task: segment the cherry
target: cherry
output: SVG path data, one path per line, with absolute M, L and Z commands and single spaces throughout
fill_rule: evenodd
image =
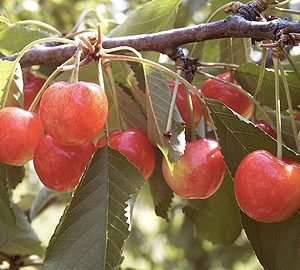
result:
M 141 172 L 146 180 L 151 176 L 155 167 L 156 159 L 155 154 L 155 150 L 148 140 L 146 133 L 138 129 L 133 128 L 123 131 L 114 131 L 109 134 L 109 146 L 112 148 L 117 150 L 126 156 L 130 162 L 132 162 Z M 106 142 L 106 137 L 104 137 L 98 142 L 97 147 L 103 147 Z
M 297 112 L 295 115 L 295 120 L 300 121 L 300 112 Z
M 218 81 L 211 79 L 206 80 L 201 89 L 201 91 L 205 97 L 218 100 L 222 102 L 230 108 L 241 115 L 248 119 L 251 117 L 253 105 L 252 101 L 247 97 L 242 94 L 235 89 Z M 227 81 L 231 81 L 231 72 L 225 72 L 227 73 L 219 74 L 217 77 Z M 234 84 L 238 85 L 237 83 Z
M 33 101 L 46 80 L 42 78 L 36 77 L 34 73 L 30 72 L 28 75 L 27 81 L 24 84 L 23 92 L 24 96 L 24 109 L 27 110 L 28 110 Z
M 14 107 L 7 107 L 0 110 L 0 162 L 16 166 L 22 166 L 31 159 L 39 141 L 42 136 L 42 128 L 40 120 L 38 116 L 33 112 L 29 112 L 20 108 Z
M 182 197 L 189 199 L 204 199 L 214 194 L 222 183 L 225 172 L 225 165 L 219 147 L 218 142 L 215 140 L 210 138 L 206 138 L 191 142 L 187 142 L 186 149 L 184 153 L 174 166 L 174 170 L 172 174 L 165 159 L 163 159 L 162 168 L 164 178 L 169 186 L 174 192 Z
M 108 103 L 106 95 L 103 89 L 99 86 L 93 83 L 81 82 L 70 84 L 63 82 L 57 82 L 48 87 L 41 99 L 40 106 L 40 115 L 42 123 L 47 133 L 53 137 L 59 143 L 67 145 L 81 145 L 92 141 L 98 134 L 100 132 L 106 121 L 108 112 Z
M 185 90 L 183 84 L 179 83 L 179 86 L 176 98 L 176 105 L 182 118 L 186 124 L 188 128 L 191 126 L 191 122 L 190 117 L 189 110 L 186 97 Z M 193 111 L 195 127 L 199 125 L 202 115 L 203 115 L 201 106 L 195 95 L 195 94 L 190 91 L 189 90 L 191 98 L 193 107 Z M 173 93 L 175 85 L 175 81 L 170 81 L 169 84 L 170 89 L 172 93 Z
M 300 207 L 300 164 L 293 162 L 288 162 L 280 160 L 267 151 L 263 150 L 257 150 L 247 155 L 240 163 L 236 172 L 234 179 L 234 189 L 237 201 L 242 211 L 247 215 L 256 221 L 269 223 L 270 222 L 277 222 L 285 220 L 292 216 Z
M 256 126 L 257 126 L 268 134 L 275 139 L 277 138 L 277 135 L 275 131 L 266 121 L 262 120 L 256 120 L 255 122 Z
M 78 183 L 91 157 L 95 151 L 95 146 L 91 143 L 76 146 L 62 145 L 58 143 L 50 136 L 46 134 L 40 141 L 35 151 L 33 159 L 35 170 L 43 184 L 49 188 L 61 192 L 68 192 L 73 190 Z

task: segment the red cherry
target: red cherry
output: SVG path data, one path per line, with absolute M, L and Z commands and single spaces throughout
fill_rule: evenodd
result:
M 277 222 L 285 220 L 292 216 L 300 207 L 300 164 L 293 162 L 287 162 L 279 160 L 270 153 L 264 150 L 257 150 L 249 154 L 243 159 L 239 165 L 234 178 L 234 189 L 237 201 L 242 211 L 247 215 L 257 221 L 262 222 Z
M 248 119 L 251 117 L 253 105 L 252 101 L 247 97 L 242 94 L 235 89 L 229 86 L 217 81 L 212 79 L 208 79 L 202 86 L 201 91 L 205 97 L 218 100 L 222 102 L 230 108 L 241 115 Z M 227 81 L 231 81 L 231 72 L 225 72 L 227 73 L 219 74 L 217 77 Z M 238 85 L 237 83 L 234 84 Z
M 45 135 L 40 141 L 34 155 L 33 160 L 35 169 L 40 179 L 44 185 L 53 190 L 64 192 L 72 191 L 77 185 L 84 170 L 96 149 L 92 143 L 88 143 L 83 145 L 72 146 L 66 145 L 62 145 L 54 141 L 54 139 L 48 135 Z
M 0 110 L 0 162 L 12 165 L 18 166 L 22 166 L 31 159 L 39 141 L 42 136 L 42 128 L 41 123 L 39 117 L 35 113 L 24 110 L 19 108 L 13 107 L 7 107 Z
M 295 115 L 295 120 L 300 121 L 300 112 L 297 112 Z
M 151 176 L 155 167 L 156 159 L 155 154 L 155 150 L 148 140 L 146 133 L 141 130 L 132 128 L 124 131 L 114 131 L 109 134 L 109 146 L 112 148 L 117 150 L 126 156 L 130 162 L 131 162 L 138 168 L 139 168 L 145 179 L 146 180 Z M 103 147 L 106 142 L 106 137 L 104 137 L 97 143 L 97 148 Z
M 185 93 L 185 90 L 183 84 L 179 83 L 179 86 L 176 98 L 176 105 L 179 111 L 182 118 L 188 127 L 192 126 L 191 125 L 189 110 Z M 199 125 L 202 115 L 203 115 L 201 106 L 195 95 L 195 94 L 190 91 L 191 101 L 192 99 L 193 111 L 195 127 Z M 170 81 L 169 84 L 170 89 L 172 93 L 173 93 L 175 85 L 175 81 Z
M 28 78 L 27 80 L 24 84 L 23 92 L 24 96 L 24 109 L 27 110 L 28 110 L 33 101 L 46 80 L 42 78 L 37 77 L 32 73 L 31 72 L 28 74 Z
M 174 192 L 182 197 L 190 199 L 204 199 L 214 194 L 222 183 L 225 172 L 225 165 L 219 147 L 218 143 L 215 139 L 207 138 L 206 139 L 202 139 L 192 142 L 187 142 L 186 149 L 183 156 L 175 163 L 174 167 L 173 176 L 170 170 L 165 159 L 163 159 L 162 168 L 164 178 L 169 186 Z
M 67 145 L 81 145 L 92 141 L 98 134 L 100 132 L 106 121 L 108 112 L 108 102 L 104 90 L 94 83 L 81 82 L 70 84 L 63 82 L 58 82 L 51 85 L 45 92 L 42 97 L 40 104 L 40 115 L 42 123 L 48 134 L 52 136 L 59 143 Z
M 266 121 L 262 120 L 256 120 L 255 123 L 257 126 L 268 134 L 275 139 L 277 138 L 277 135 L 275 131 Z

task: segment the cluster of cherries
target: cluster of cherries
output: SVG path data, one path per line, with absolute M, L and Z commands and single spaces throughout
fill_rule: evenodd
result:
M 300 164 L 290 161 L 286 159 L 280 160 L 267 151 L 263 150 L 259 150 L 249 153 L 240 163 L 234 177 L 234 189 L 237 201 L 242 211 L 249 216 L 254 219 L 261 222 L 277 222 L 285 220 L 294 214 L 300 207 L 300 187 L 298 182 L 300 174 Z M 163 174 L 165 179 L 169 185 L 175 192 L 183 197 L 192 199 L 197 198 L 203 199 L 213 195 L 221 184 L 225 173 L 225 166 L 217 141 L 210 138 L 206 138 L 187 143 L 185 153 L 175 165 L 173 173 L 170 171 L 166 161 L 163 161 Z M 215 80 L 208 79 L 199 90 L 205 97 L 221 101 L 234 111 L 246 118 L 250 118 L 252 111 L 253 105 L 252 101 L 242 94 L 231 87 Z M 178 93 L 176 99 L 176 104 L 183 119 L 187 125 L 191 124 L 184 86 L 179 84 Z M 194 95 L 191 91 L 190 93 L 193 109 L 194 125 L 198 126 L 201 118 L 205 113 Z M 264 120 L 256 120 L 254 124 L 276 140 L 276 133 L 272 127 Z M 231 73 L 224 73 L 217 76 L 225 81 L 231 81 Z M 174 83 L 170 83 L 171 92 L 174 88 Z M 296 120 L 300 120 L 300 113 L 295 116 Z
M 141 130 L 132 128 L 124 131 L 113 131 L 95 143 L 107 119 L 108 109 L 108 103 L 104 90 L 98 85 L 87 82 L 68 83 L 62 82 L 57 82 L 49 86 L 43 95 L 37 113 L 27 110 L 45 81 L 30 74 L 24 88 L 24 109 L 13 107 L 3 108 L 0 112 L 0 162 L 20 167 L 33 158 L 34 167 L 39 177 L 44 184 L 51 189 L 62 192 L 70 191 L 74 189 L 94 153 L 108 142 L 110 146 L 124 154 L 141 172 L 146 180 L 152 175 L 156 163 L 155 149 L 147 139 L 147 134 Z M 245 213 L 255 220 L 265 222 L 276 222 L 286 219 L 296 212 L 300 205 L 300 190 L 297 183 L 300 172 L 300 165 L 294 162 L 278 159 L 265 150 L 259 150 L 251 153 L 244 158 L 239 165 L 234 178 L 234 188 L 238 204 Z M 185 152 L 171 171 L 167 161 L 163 158 L 162 167 L 163 175 L 167 183 L 174 192 L 184 198 L 193 199 L 202 199 L 212 196 L 220 186 L 223 180 L 226 168 L 218 143 L 214 138 L 203 138 L 187 143 Z M 206 97 L 221 101 L 230 108 L 244 117 L 249 118 L 252 113 L 253 104 L 250 99 L 229 86 L 215 80 L 208 79 L 199 91 Z M 192 126 L 184 87 L 180 83 L 176 99 L 176 105 L 188 129 Z M 191 91 L 190 93 L 193 109 L 194 125 L 198 126 L 202 117 L 208 114 Z M 275 139 L 277 133 L 265 121 L 257 120 L 255 124 Z M 232 81 L 230 72 L 218 75 L 223 80 Z M 174 82 L 170 82 L 170 91 L 174 90 Z

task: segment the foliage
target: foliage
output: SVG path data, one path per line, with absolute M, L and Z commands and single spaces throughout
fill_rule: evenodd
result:
M 170 134 L 166 134 L 166 124 L 168 120 L 171 97 L 168 81 L 175 79 L 171 72 L 175 64 L 169 60 L 161 61 L 162 66 L 171 69 L 166 73 L 163 69 L 139 63 L 112 61 L 112 72 L 117 93 L 115 98 L 110 77 L 104 71 L 104 82 L 110 107 L 107 129 L 112 130 L 118 128 L 116 118 L 120 115 L 120 122 L 123 129 L 135 127 L 146 131 L 152 144 L 157 146 L 157 162 L 154 173 L 146 184 L 137 168 L 118 152 L 106 146 L 96 152 L 81 179 L 80 183 L 71 196 L 56 193 L 41 187 L 29 165 L 18 167 L 0 164 L 0 261 L 12 264 L 18 255 L 29 265 L 37 263 L 28 255 L 37 255 L 44 260 L 43 269 L 110 269 L 131 267 L 149 269 L 238 269 L 238 264 L 245 268 L 250 265 L 251 269 L 260 269 L 253 252 L 265 269 L 300 269 L 298 237 L 299 217 L 298 213 L 284 222 L 271 224 L 259 223 L 241 214 L 235 199 L 232 182 L 236 170 L 243 157 L 257 149 L 266 149 L 276 156 L 277 142 L 253 124 L 254 118 L 271 118 L 271 123 L 275 124 L 274 68 L 265 69 L 260 93 L 256 97 L 266 115 L 257 109 L 253 118 L 248 120 L 238 115 L 222 103 L 208 99 L 202 99 L 208 109 L 208 116 L 213 123 L 207 126 L 206 118 L 202 120 L 196 134 L 205 134 L 218 140 L 227 168 L 225 179 L 220 189 L 212 197 L 202 200 L 187 200 L 177 197 L 162 178 L 161 161 L 164 155 L 171 167 L 184 153 L 186 143 L 193 135 L 183 124 L 178 110 L 175 105 Z M 110 37 L 151 33 L 172 29 L 206 21 L 213 12 L 230 1 L 200 0 L 181 1 L 165 0 L 125 0 L 118 6 L 115 1 L 40 1 L 4 0 L 0 5 L 0 13 L 6 15 L 0 17 L 0 54 L 6 56 L 19 52 L 29 43 L 45 37 L 54 37 L 71 32 L 83 10 L 92 9 L 97 13 L 90 12 L 77 30 L 95 28 L 96 22 L 101 21 L 103 34 Z M 234 78 L 244 90 L 254 97 L 260 77 L 260 66 L 251 57 L 251 45 L 248 39 L 227 39 L 184 45 L 191 57 L 200 57 L 201 61 L 229 63 L 233 68 Z M 7 105 L 22 106 L 23 98 L 23 79 L 20 64 L 0 59 L 0 95 L 2 107 Z M 287 114 L 288 105 L 281 73 L 280 87 L 281 115 L 283 122 L 283 156 L 299 162 L 291 121 Z M 44 234 L 42 228 L 33 229 L 37 220 L 54 218 L 47 211 L 65 208 L 59 221 L 59 214 L 55 214 L 58 223 L 49 243 L 39 240 L 37 234 Z M 291 93 L 293 109 L 297 110 L 300 103 L 299 75 L 292 70 L 287 70 L 285 74 Z M 80 80 L 98 82 L 98 73 L 93 62 L 80 68 Z M 45 64 L 32 68 L 45 78 L 55 69 Z M 158 62 L 160 54 L 153 52 L 143 52 L 143 57 Z M 206 77 L 196 74 L 193 83 L 199 89 Z M 54 79 L 67 81 L 71 72 L 67 71 Z M 216 74 L 223 72 L 209 64 L 208 72 Z M 226 16 L 219 11 L 212 20 L 216 20 Z M 133 54 L 122 51 L 118 52 L 130 58 Z M 299 58 L 295 57 L 295 65 L 299 66 Z M 36 188 L 31 191 L 28 182 Z M 132 229 L 132 236 L 126 241 Z M 42 21 L 50 25 L 36 23 Z

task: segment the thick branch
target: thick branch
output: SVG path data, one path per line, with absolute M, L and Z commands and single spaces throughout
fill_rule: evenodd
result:
M 194 26 L 176 29 L 150 34 L 110 38 L 103 40 L 103 47 L 108 49 L 119 46 L 129 46 L 134 48 L 139 51 L 157 51 L 168 55 L 173 58 L 177 48 L 185 44 L 215 39 L 226 38 L 251 38 L 255 40 L 275 40 L 277 35 L 281 29 L 288 29 L 289 32 L 300 33 L 300 22 L 291 22 L 279 19 L 267 22 L 262 22 L 250 21 L 239 15 L 232 15 L 225 19 L 210 23 L 205 23 Z M 54 62 L 63 62 L 70 58 L 75 53 L 76 49 L 74 46 L 66 45 L 60 45 L 52 47 L 40 45 L 27 52 L 22 58 L 21 63 L 24 66 Z M 13 60 L 16 56 L 14 55 L 3 59 L 9 60 Z

